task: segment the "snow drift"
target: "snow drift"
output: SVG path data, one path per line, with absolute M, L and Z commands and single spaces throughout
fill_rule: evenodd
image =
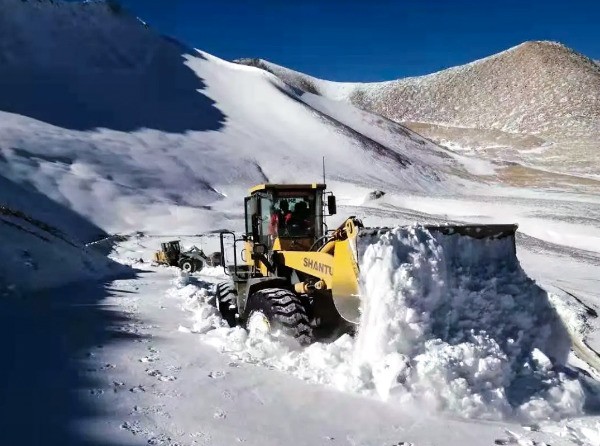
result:
M 316 343 L 301 351 L 291 340 L 277 335 L 267 337 L 238 328 L 228 329 L 208 302 L 210 293 L 184 281 L 174 293 L 186 298 L 186 308 L 194 312 L 193 331 L 205 334 L 203 339 L 220 349 L 246 361 L 259 363 L 287 371 L 307 380 L 328 384 L 342 390 L 377 395 L 386 400 L 422 405 L 426 407 L 467 417 L 494 419 L 515 416 L 531 419 L 559 418 L 583 412 L 584 394 L 579 381 L 568 377 L 564 365 L 570 350 L 570 338 L 546 295 L 521 269 L 509 239 L 480 241 L 454 235 L 431 234 L 421 226 L 397 229 L 362 239 L 359 247 L 362 295 L 362 318 L 355 338 L 345 335 L 331 343 Z
M 125 268 L 109 259 L 98 249 L 87 248 L 84 244 L 107 236 L 105 232 L 68 208 L 47 198 L 42 194 L 17 185 L 0 174 L 0 255 L 0 296 L 9 295 L 20 295 L 26 292 L 55 287 L 74 281 L 99 278 L 109 275 L 125 272 Z M 104 245 L 107 250 L 111 247 Z

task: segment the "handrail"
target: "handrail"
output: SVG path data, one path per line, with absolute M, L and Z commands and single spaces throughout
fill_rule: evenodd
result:
M 221 265 L 226 275 L 230 276 L 231 274 L 228 272 L 226 264 L 225 245 L 224 241 L 226 235 L 232 235 L 234 242 L 233 251 L 234 249 L 234 261 L 233 259 L 234 267 L 234 272 L 237 277 L 237 266 L 236 243 L 237 241 L 235 237 L 235 233 L 231 231 L 222 231 L 219 233 L 220 237 L 221 261 Z

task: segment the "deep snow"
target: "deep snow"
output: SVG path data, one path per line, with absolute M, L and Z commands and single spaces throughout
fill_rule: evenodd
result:
M 556 433 L 548 434 L 543 426 L 505 422 L 470 422 L 417 410 L 412 405 L 404 408 L 299 380 L 278 371 L 235 360 L 200 341 L 197 336 L 177 330 L 189 315 L 180 310 L 181 301 L 166 294 L 177 271 L 169 268 L 147 268 L 139 264 L 138 276 L 111 281 L 101 286 L 91 283 L 59 290 L 39 296 L 51 311 L 2 312 L 14 321 L 34 324 L 34 331 L 21 324 L 16 332 L 9 322 L 1 326 L 15 335 L 4 339 L 18 340 L 40 353 L 33 355 L 24 351 L 19 354 L 22 375 L 15 373 L 1 381 L 0 386 L 13 404 L 0 420 L 3 441 L 9 444 L 38 444 L 42 443 L 100 445 L 229 445 L 233 444 L 266 445 L 294 444 L 303 446 L 341 444 L 371 446 L 404 444 L 457 446 L 464 445 L 493 445 L 496 440 L 555 445 L 578 444 L 571 438 L 584 439 L 583 431 L 593 429 L 594 424 L 575 421 L 553 424 Z M 215 277 L 200 274 L 190 278 L 199 288 L 209 288 Z M 128 245 L 132 250 L 149 242 L 143 239 Z M 55 375 L 52 383 L 44 379 Z
M 106 257 L 106 253 L 111 250 L 110 244 L 105 244 L 102 249 L 88 249 L 84 243 L 107 236 L 105 232 L 67 207 L 51 200 L 43 194 L 18 185 L 0 175 L 0 296 L 16 296 L 61 285 L 65 283 L 82 280 L 98 279 L 108 275 L 122 273 L 124 268 Z
M 570 333 L 598 350 L 598 291 L 600 204 L 596 195 L 567 193 L 556 184 L 550 192 L 493 186 L 495 164 L 451 153 L 388 119 L 316 95 L 302 94 L 262 70 L 229 63 L 165 38 L 131 17 L 113 14 L 103 2 L 70 3 L 0 0 L 4 13 L 0 19 L 0 91 L 0 209 L 10 209 L 0 214 L 0 289 L 24 298 L 2 301 L 8 367 L 3 369 L 4 439 L 9 444 L 38 444 L 43 441 L 80 444 L 283 444 L 394 444 L 398 443 L 475 445 L 499 442 L 523 444 L 592 444 L 599 441 L 597 418 L 568 417 L 581 411 L 580 385 L 587 369 L 592 376 L 595 354 L 565 357 L 564 336 L 552 321 L 557 310 Z M 326 156 L 329 186 L 338 194 L 340 215 L 328 220 L 331 228 L 347 215 L 358 214 L 371 226 L 452 221 L 520 223 L 519 258 L 550 296 L 525 279 L 515 262 L 488 271 L 469 264 L 483 281 L 457 281 L 464 275 L 449 275 L 456 288 L 444 290 L 437 281 L 399 285 L 394 277 L 378 270 L 389 262 L 413 275 L 431 269 L 441 277 L 466 259 L 444 257 L 449 241 L 438 240 L 421 248 L 404 232 L 392 241 L 372 243 L 362 271 L 372 262 L 377 283 L 365 279 L 366 293 L 389 296 L 365 311 L 375 316 L 390 309 L 406 316 L 394 325 L 364 326 L 357 338 L 346 337 L 300 350 L 292 343 L 226 328 L 206 301 L 221 273 L 215 270 L 171 282 L 177 271 L 146 264 L 161 240 L 223 228 L 240 230 L 243 224 L 242 197 L 253 183 L 287 181 L 312 182 L 321 179 L 321 156 Z M 567 417 L 558 422 L 474 421 L 455 418 L 458 411 L 462 417 L 497 418 L 513 415 L 535 418 Z M 83 246 L 108 234 L 144 231 L 147 236 Z M 442 332 L 440 322 L 447 316 L 480 332 Z M 534 325 L 534 329 L 515 337 L 521 356 L 507 346 L 507 331 Z M 436 263 L 407 261 L 405 244 L 415 251 L 411 259 L 439 255 Z M 569 368 L 581 367 L 578 379 L 566 378 L 558 366 L 566 361 Z M 434 299 L 436 289 L 455 301 L 453 311 L 445 312 L 443 301 Z M 527 372 L 534 375 L 528 393 L 516 386 Z M 129 278 L 97 284 L 97 277 L 125 273 Z M 500 323 L 474 316 L 482 304 Z M 103 255 L 113 245 L 112 259 L 143 272 L 117 267 Z M 421 315 L 425 302 L 440 310 L 428 320 Z M 76 281 L 73 286 L 32 295 L 32 291 Z M 525 303 L 509 284 L 516 283 L 533 299 Z M 462 287 L 484 298 L 461 301 Z M 418 290 L 433 293 L 427 301 L 409 299 Z M 95 112 L 86 115 L 74 100 L 76 95 Z M 507 317 L 509 302 L 521 312 L 518 320 Z M 410 330 L 416 331 L 410 344 L 398 346 Z M 502 275 L 493 288 L 487 275 Z M 208 238 L 206 251 L 215 250 L 214 238 Z M 379 199 L 371 194 L 376 188 L 387 193 Z M 47 103 L 60 97 L 60 107 Z M 548 346 L 548 331 L 556 342 Z M 170 110 L 156 108 L 169 102 Z
M 362 315 L 356 338 L 345 335 L 331 343 L 316 343 L 301 351 L 293 340 L 279 334 L 272 337 L 238 328 L 230 329 L 210 304 L 210 290 L 189 283 L 184 275 L 170 295 L 185 299 L 184 307 L 193 313 L 193 325 L 181 330 L 202 333 L 204 341 L 237 358 L 283 370 L 312 382 L 328 384 L 340 390 L 369 395 L 376 395 L 392 404 L 419 406 L 424 410 L 448 412 L 464 417 L 499 419 L 516 417 L 526 420 L 558 419 L 582 414 L 586 396 L 575 371 L 566 366 L 571 344 L 568 333 L 551 303 L 546 292 L 525 274 L 515 257 L 510 239 L 481 241 L 432 233 L 420 227 L 408 227 L 361 238 L 360 249 L 361 293 L 363 297 Z

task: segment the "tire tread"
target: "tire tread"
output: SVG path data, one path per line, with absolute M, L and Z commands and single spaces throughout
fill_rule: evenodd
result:
M 313 339 L 312 327 L 304 305 L 298 296 L 291 291 L 279 288 L 267 288 L 258 291 L 251 295 L 246 306 L 245 318 L 248 320 L 253 311 L 262 311 L 272 323 L 280 325 L 287 334 L 291 335 L 302 345 L 307 345 L 311 343 Z
M 232 283 L 227 281 L 216 284 L 215 297 L 214 303 L 224 320 L 232 327 L 237 326 L 237 315 L 238 311 L 237 306 L 237 293 Z

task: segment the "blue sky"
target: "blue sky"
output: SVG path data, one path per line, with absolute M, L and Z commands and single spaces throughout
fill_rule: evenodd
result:
M 172 35 L 188 44 L 228 60 L 241 57 L 258 57 L 326 79 L 354 81 L 375 81 L 428 73 L 481 58 L 528 40 L 557 40 L 595 59 L 600 59 L 600 0 L 539 1 L 535 0 L 364 0 L 121 0 L 122 4 L 162 32 Z

